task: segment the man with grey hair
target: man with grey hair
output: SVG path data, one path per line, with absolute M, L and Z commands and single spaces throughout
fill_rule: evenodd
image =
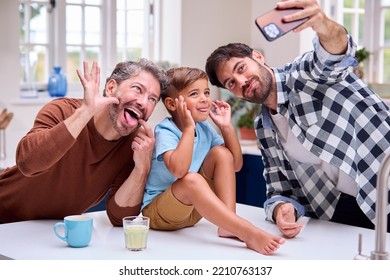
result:
M 166 90 L 168 85 L 165 70 L 148 60 L 142 59 L 137 62 L 130 61 L 118 63 L 113 72 L 106 82 L 103 96 L 99 93 L 100 69 L 95 61 L 90 72 L 84 61 L 84 74 L 77 72 L 84 89 L 84 99 L 64 98 L 55 99 L 44 106 L 37 115 L 33 128 L 21 140 L 16 151 L 16 165 L 0 173 L 0 223 L 37 219 L 61 219 L 66 215 L 80 214 L 97 204 L 109 193 L 106 203 L 107 214 L 112 224 L 116 226 L 121 225 L 123 216 L 139 215 L 146 180 L 151 164 L 151 158 L 154 146 L 154 137 L 152 128 L 146 122 L 151 115 L 160 98 L 160 94 Z

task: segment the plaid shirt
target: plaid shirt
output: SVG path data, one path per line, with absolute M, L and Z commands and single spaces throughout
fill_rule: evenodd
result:
M 366 215 L 375 223 L 376 177 L 381 161 L 386 153 L 390 153 L 390 113 L 385 103 L 349 70 L 349 66 L 356 66 L 357 62 L 354 57 L 356 46 L 348 34 L 348 49 L 345 55 L 332 55 L 322 48 L 317 36 L 313 39 L 314 50 L 304 54 L 280 69 L 273 69 L 277 81 L 278 112 L 286 117 L 292 132 L 306 149 L 324 161 L 337 167 L 356 181 L 358 188 L 357 203 Z M 264 162 L 267 187 L 267 200 L 264 205 L 268 219 L 272 220 L 272 210 L 278 201 L 290 201 L 295 205 L 299 214 L 327 220 L 331 219 L 340 194 L 335 185 L 329 180 L 324 172 L 310 165 L 291 160 L 286 156 L 267 108 L 263 106 L 262 112 L 255 121 L 256 132 L 258 137 Z

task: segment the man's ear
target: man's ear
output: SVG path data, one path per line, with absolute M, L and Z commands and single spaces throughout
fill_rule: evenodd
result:
M 106 96 L 110 96 L 110 97 L 114 95 L 114 94 L 117 90 L 117 86 L 118 86 L 117 82 L 113 79 L 110 79 L 106 84 L 105 88 L 105 92 Z
M 252 58 L 261 63 L 262 64 L 266 63 L 265 62 L 264 55 L 263 57 L 262 53 L 256 50 L 253 50 L 252 53 Z
M 170 97 L 166 97 L 163 102 L 167 110 L 171 111 L 175 111 L 176 109 L 176 105 L 174 99 Z

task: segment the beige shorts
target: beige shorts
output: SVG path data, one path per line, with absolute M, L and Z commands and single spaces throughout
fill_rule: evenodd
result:
M 153 199 L 150 204 L 143 209 L 142 214 L 150 218 L 150 226 L 152 229 L 163 230 L 176 230 L 187 227 L 190 227 L 196 224 L 202 217 L 196 210 L 193 205 L 186 205 L 181 202 L 173 195 L 172 190 L 172 185 L 170 187 Z M 199 172 L 206 180 L 211 188 L 213 190 L 213 184 L 212 180 L 206 177 L 202 169 Z

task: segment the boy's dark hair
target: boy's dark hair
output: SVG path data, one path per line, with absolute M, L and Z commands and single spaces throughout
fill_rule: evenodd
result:
M 252 58 L 252 54 L 253 50 L 252 48 L 245 44 L 239 43 L 231 43 L 224 46 L 219 47 L 208 57 L 205 68 L 211 84 L 218 87 L 225 88 L 218 79 L 216 73 L 217 70 L 221 63 L 229 60 L 234 57 L 241 58 L 248 57 Z
M 200 79 L 207 79 L 207 74 L 202 70 L 197 68 L 185 67 L 178 67 L 167 70 L 167 75 L 169 83 L 168 89 L 165 93 L 161 95 L 163 101 L 167 97 L 175 97 L 177 93 L 187 87 L 187 86 Z

